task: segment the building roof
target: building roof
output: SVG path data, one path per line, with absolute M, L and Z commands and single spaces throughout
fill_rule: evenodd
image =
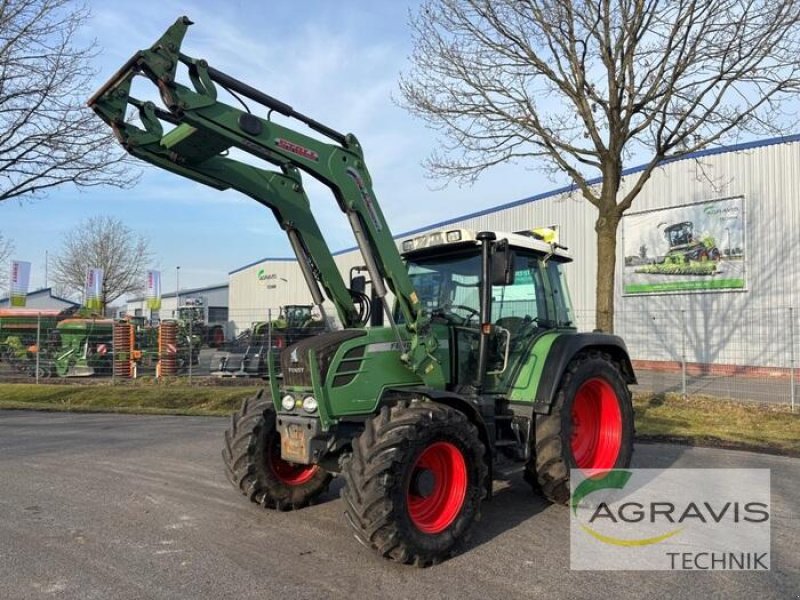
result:
M 578 190 L 574 183 L 548 191 L 510 202 L 494 206 L 478 211 L 458 216 L 442 221 L 417 228 L 394 235 L 395 239 L 414 235 L 418 233 L 447 226 L 459 222 L 553 197 Z M 800 133 L 786 136 L 781 136 L 724 146 L 710 148 L 663 161 L 660 166 L 676 162 L 721 154 L 755 149 L 775 145 L 800 141 Z M 296 261 L 295 257 L 266 257 L 231 271 L 229 275 L 237 273 L 263 262 L 272 261 Z M 622 170 L 622 175 L 627 176 L 644 170 L 647 165 L 643 164 Z M 358 246 L 353 246 L 331 253 L 335 256 L 343 254 L 356 250 Z M 586 181 L 588 185 L 593 186 L 598 184 L 602 181 L 602 177 L 598 177 Z
M 207 287 L 179 289 L 180 296 L 185 296 L 207 292 L 215 291 L 228 288 L 229 284 L 226 283 Z M 137 302 L 145 300 L 147 296 L 136 296 L 128 299 L 127 302 Z M 161 295 L 162 299 L 175 297 L 179 296 L 177 292 L 168 292 Z
M 28 292 L 26 296 L 29 298 L 34 297 L 43 296 L 45 295 L 51 298 L 74 306 L 78 306 L 79 304 L 71 300 L 56 296 L 52 294 L 52 288 L 48 287 Z M 0 304 L 6 303 L 10 301 L 10 299 L 7 295 L 6 297 L 0 298 Z

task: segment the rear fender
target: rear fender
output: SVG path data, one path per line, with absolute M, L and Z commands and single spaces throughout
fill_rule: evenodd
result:
M 601 333 L 581 333 L 559 336 L 554 342 L 547 356 L 538 385 L 533 408 L 533 412 L 541 414 L 549 414 L 561 379 L 568 365 L 577 354 L 583 351 L 592 350 L 602 351 L 610 355 L 613 360 L 617 362 L 626 384 L 636 384 L 637 382 L 630 358 L 624 341 L 618 336 Z

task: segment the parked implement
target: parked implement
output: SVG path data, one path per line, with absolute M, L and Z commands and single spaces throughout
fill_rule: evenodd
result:
M 334 475 L 342 475 L 345 512 L 358 540 L 387 558 L 423 566 L 441 561 L 457 549 L 477 520 L 498 465 L 511 461 L 525 463 L 528 479 L 552 501 L 567 501 L 570 467 L 596 472 L 629 465 L 632 450 L 633 416 L 628 386 L 636 381 L 623 341 L 614 335 L 576 333 L 563 271 L 570 255 L 556 243 L 525 234 L 451 229 L 403 240 L 400 254 L 374 194 L 361 147 L 353 134 L 342 134 L 283 103 L 179 51 L 189 20 L 182 17 L 149 49 L 138 52 L 88 101 L 133 156 L 217 189 L 236 189 L 270 208 L 288 236 L 319 312 L 326 294 L 345 328 L 303 339 L 280 352 L 282 380 L 268 360 L 268 387 L 242 405 L 225 435 L 223 456 L 230 481 L 256 504 L 283 510 L 304 507 L 324 492 Z M 374 301 L 368 303 L 363 279 L 355 278 L 346 287 L 311 211 L 299 173 L 302 169 L 328 186 L 349 221 L 369 276 Z M 139 74 L 156 84 L 165 108 L 131 97 L 131 82 Z M 270 110 L 265 118 L 218 101 L 220 89 Z M 278 115 L 298 120 L 328 142 L 300 133 L 271 119 Z M 234 158 L 233 147 L 279 167 L 274 172 Z M 388 325 L 367 327 L 369 306 L 385 315 Z M 124 120 L 129 104 L 138 109 L 142 128 Z M 397 302 L 393 309 L 386 298 L 390 289 Z M 189 72 L 176 79 L 178 67 Z
M 189 335 L 196 336 L 200 344 L 216 348 L 222 347 L 226 340 L 227 321 L 212 321 L 212 307 L 208 306 L 205 297 L 190 297 L 182 299 L 182 305 L 177 310 L 177 319 L 181 328 L 181 335 L 185 337 Z M 228 309 L 224 309 L 226 319 Z

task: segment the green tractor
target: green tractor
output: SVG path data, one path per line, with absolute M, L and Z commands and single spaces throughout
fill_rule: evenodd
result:
M 327 296 L 344 328 L 302 339 L 280 351 L 281 377 L 269 359 L 265 389 L 245 402 L 229 423 L 222 452 L 227 475 L 234 487 L 258 505 L 277 510 L 299 509 L 313 503 L 337 476 L 345 480 L 341 492 L 346 518 L 358 540 L 387 559 L 425 567 L 456 553 L 478 521 L 483 500 L 492 496 L 492 480 L 511 464 L 523 465 L 529 484 L 556 503 L 568 502 L 571 468 L 592 474 L 629 466 L 632 454 L 633 416 L 629 387 L 636 380 L 624 342 L 613 334 L 577 333 L 564 274 L 571 259 L 565 248 L 532 234 L 451 228 L 402 241 L 401 255 L 375 196 L 361 146 L 354 135 L 339 132 L 296 111 L 292 107 L 180 51 L 190 21 L 183 16 L 150 48 L 136 53 L 88 102 L 132 155 L 164 169 L 220 190 L 237 189 L 268 208 L 286 233 L 319 314 Z M 370 299 L 364 292 L 366 278 L 358 275 L 346 284 L 321 233 L 302 185 L 301 169 L 327 185 L 350 223 L 372 286 Z M 131 96 L 131 82 L 140 74 L 157 86 L 164 107 Z M 218 101 L 218 87 L 270 111 L 263 117 Z M 297 120 L 326 140 L 295 131 L 271 118 L 279 115 Z M 273 171 L 236 158 L 231 147 L 277 167 Z M 140 124 L 125 120 L 129 105 L 139 110 Z M 179 66 L 188 70 L 188 78 L 175 76 Z
M 664 233 L 669 245 L 669 250 L 665 257 L 665 264 L 686 264 L 693 262 L 719 261 L 721 256 L 715 240 L 712 236 L 695 237 L 693 222 L 682 222 L 665 228 Z
M 283 348 L 311 335 L 321 332 L 324 328 L 324 322 L 313 317 L 313 305 L 285 305 L 281 310 L 279 317 L 271 322 L 271 335 L 273 345 L 277 348 Z M 259 330 L 265 329 L 262 325 Z

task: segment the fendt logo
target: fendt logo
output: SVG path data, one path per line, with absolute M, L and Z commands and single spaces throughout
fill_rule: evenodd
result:
M 740 469 L 632 469 L 610 471 L 589 476 L 578 470 L 573 470 L 571 508 L 571 568 L 580 569 L 669 570 L 676 569 L 769 570 L 770 510 L 769 471 Z

